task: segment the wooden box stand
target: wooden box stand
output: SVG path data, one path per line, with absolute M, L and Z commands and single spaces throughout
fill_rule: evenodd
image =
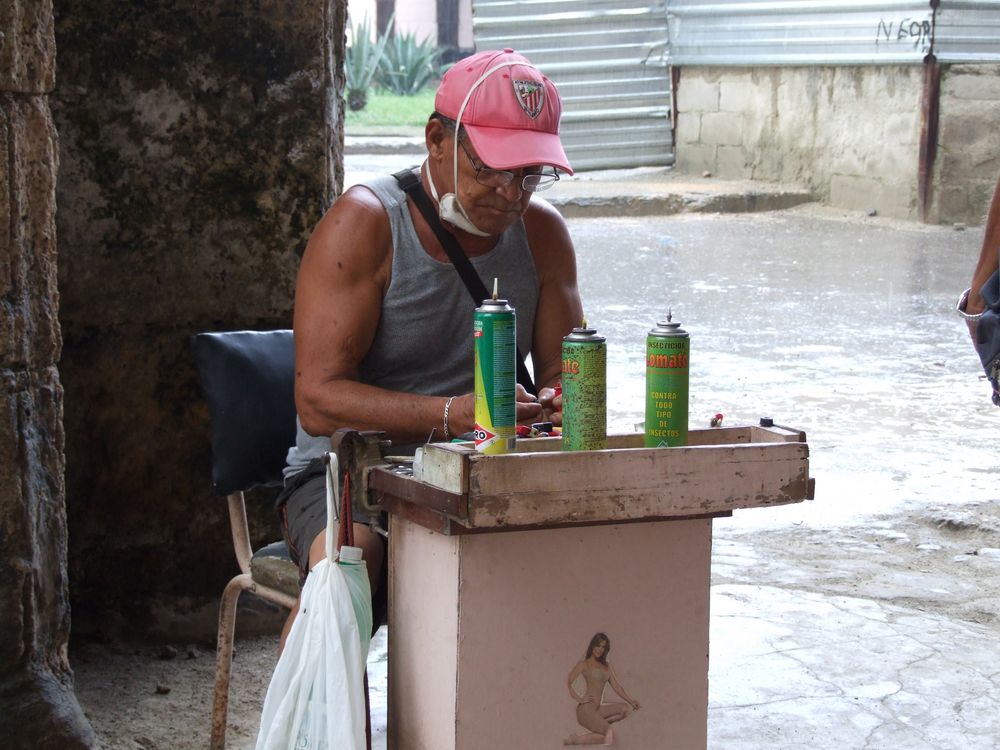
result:
M 712 518 L 739 509 L 800 502 L 813 496 L 805 434 L 785 428 L 737 427 L 691 431 L 687 447 L 646 449 L 641 435 L 609 436 L 607 450 L 562 453 L 559 439 L 520 440 L 517 453 L 495 456 L 480 455 L 469 443 L 426 445 L 410 476 L 385 467 L 371 471 L 370 492 L 390 511 L 389 722 L 389 750 L 480 750 L 557 748 L 569 744 L 603 744 L 635 750 L 705 748 L 707 727 L 709 603 Z

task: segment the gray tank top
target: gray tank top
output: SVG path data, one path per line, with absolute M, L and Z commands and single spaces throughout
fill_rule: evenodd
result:
M 473 391 L 473 301 L 453 265 L 432 259 L 420 243 L 406 203 L 406 196 L 393 176 L 385 175 L 363 184 L 380 199 L 389 217 L 393 249 L 391 281 L 382 303 L 381 315 L 370 350 L 359 364 L 361 382 L 392 390 L 439 396 L 459 395 Z M 525 356 L 531 350 L 539 283 L 522 221 L 516 223 L 502 235 L 491 252 L 470 259 L 487 288 L 492 288 L 494 278 L 498 278 L 500 295 L 517 311 L 517 345 Z M 329 436 L 312 436 L 305 432 L 297 418 L 296 444 L 288 452 L 285 476 L 291 476 L 330 449 Z

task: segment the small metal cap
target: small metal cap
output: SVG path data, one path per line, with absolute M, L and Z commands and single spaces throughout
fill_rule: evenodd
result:
M 605 337 L 597 333 L 596 329 L 589 327 L 578 327 L 573 329 L 570 333 L 563 338 L 563 341 L 570 342 L 601 342 L 605 341 Z
M 678 322 L 673 322 L 672 317 L 672 310 L 669 310 L 665 319 L 659 320 L 653 329 L 649 333 L 650 335 L 663 337 L 672 336 L 687 336 L 688 334 L 680 325 Z

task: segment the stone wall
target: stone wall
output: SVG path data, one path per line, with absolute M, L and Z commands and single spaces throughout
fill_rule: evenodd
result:
M 55 194 L 58 163 L 58 140 L 47 100 L 55 80 L 55 50 L 51 3 L 17 0 L 0 5 L 0 300 L 0 735 L 4 748 L 87 747 L 93 743 L 93 734 L 75 699 L 67 654 L 70 620 L 66 558 L 67 542 L 64 478 L 63 390 L 57 365 L 61 346 L 58 312 Z
M 343 80 L 335 61 L 343 55 L 346 0 L 239 0 L 120 3 L 109 0 L 56 0 L 56 37 L 63 61 L 52 107 L 61 135 L 58 227 L 61 239 L 60 275 L 71 580 L 76 630 L 114 630 L 125 625 L 169 633 L 175 618 L 202 612 L 205 631 L 213 629 L 218 597 L 235 570 L 224 499 L 210 496 L 210 452 L 207 413 L 189 352 L 189 336 L 203 330 L 290 327 L 297 263 L 312 227 L 342 186 Z M 251 529 L 257 539 L 280 537 L 268 501 L 252 510 Z
M 836 207 L 875 211 L 883 215 L 914 220 L 918 218 L 918 177 L 924 68 L 920 66 L 766 67 L 754 68 L 682 67 L 677 88 L 676 158 L 677 170 L 698 175 L 706 171 L 721 178 L 792 182 L 810 189 L 818 199 Z M 996 181 L 1000 136 L 994 124 L 1000 120 L 1000 74 L 996 66 L 942 66 L 938 158 L 932 169 L 928 220 L 935 222 L 981 223 L 989 191 Z
M 938 150 L 936 162 L 932 209 L 929 219 L 935 222 L 961 222 L 981 226 L 1000 171 L 1000 65 L 953 65 L 943 68 L 941 79 Z

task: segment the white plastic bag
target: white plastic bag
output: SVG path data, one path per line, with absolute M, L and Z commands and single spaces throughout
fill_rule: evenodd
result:
M 266 694 L 256 746 L 257 750 L 366 750 L 366 713 L 364 689 L 364 675 L 372 624 L 371 595 L 365 563 L 360 556 L 360 549 L 345 546 L 341 551 L 343 562 L 334 562 L 333 546 L 337 528 L 334 523 L 340 506 L 337 458 L 331 452 L 327 478 L 327 514 L 326 558 L 312 568 L 301 593 L 299 611 L 289 633 Z

